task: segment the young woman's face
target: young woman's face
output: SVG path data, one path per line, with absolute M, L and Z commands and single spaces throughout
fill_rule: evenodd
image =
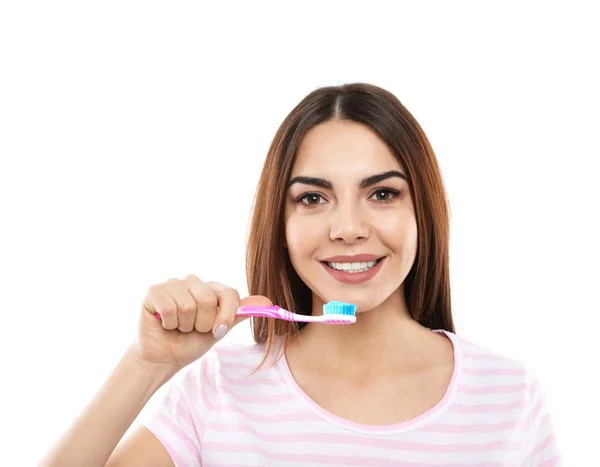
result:
M 291 261 L 299 276 L 318 298 L 325 302 L 336 300 L 356 304 L 358 312 L 369 310 L 381 304 L 400 288 L 415 259 L 417 247 L 417 226 L 409 186 L 397 161 L 386 144 L 368 126 L 348 121 L 328 121 L 313 128 L 305 135 L 291 174 L 285 209 L 285 225 L 286 243 Z

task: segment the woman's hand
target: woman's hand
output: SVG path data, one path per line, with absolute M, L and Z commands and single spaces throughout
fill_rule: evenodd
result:
M 188 365 L 201 357 L 234 326 L 248 317 L 235 317 L 239 306 L 269 306 L 273 303 L 265 296 L 251 296 L 241 300 L 238 292 L 234 289 L 215 282 L 204 282 L 194 275 L 188 275 L 182 280 L 173 279 L 150 287 L 142 305 L 138 338 L 134 348 L 141 359 L 152 364 L 172 366 L 176 371 Z

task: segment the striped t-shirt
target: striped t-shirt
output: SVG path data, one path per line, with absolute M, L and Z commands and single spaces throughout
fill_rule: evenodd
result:
M 449 332 L 438 330 L 452 340 L 454 348 L 454 371 L 445 395 L 434 407 L 416 418 L 392 425 L 380 426 L 361 425 L 333 415 L 313 402 L 296 383 L 283 356 L 272 366 L 268 361 L 258 372 L 248 376 L 262 360 L 264 345 L 217 345 L 203 357 L 187 368 L 181 378 L 170 382 L 163 400 L 143 423 L 163 444 L 177 467 L 192 466 L 216 467 L 279 466 L 291 467 L 352 466 L 386 467 L 391 466 L 419 467 L 498 466 L 558 466 L 562 465 L 543 391 L 523 364 L 485 349 Z

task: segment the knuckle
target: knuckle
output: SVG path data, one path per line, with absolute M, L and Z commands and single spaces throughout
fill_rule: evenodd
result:
M 235 298 L 239 299 L 239 292 L 235 289 L 226 285 L 214 281 L 207 283 L 211 288 L 218 291 L 221 296 L 226 296 L 229 298 Z
M 177 308 L 173 305 L 166 305 L 158 308 L 160 309 L 158 310 L 161 314 L 162 315 L 166 317 L 172 317 L 176 315 L 177 313 Z
M 223 293 L 238 301 L 240 300 L 240 296 L 238 291 L 232 288 L 229 288 Z
M 185 314 L 192 314 L 196 312 L 197 311 L 196 304 L 192 302 L 188 302 L 186 301 L 185 303 L 181 303 L 178 307 L 179 311 Z
M 222 290 L 229 289 L 229 287 L 221 283 L 215 281 L 211 281 L 207 283 L 208 286 L 215 290 L 224 291 Z
M 153 296 L 157 294 L 160 290 L 160 285 L 158 284 L 153 284 L 147 289 L 146 294 L 146 296 Z
M 164 290 L 168 292 L 180 289 L 181 285 L 181 281 L 180 281 L 176 279 L 170 279 L 170 280 L 162 284 Z
M 189 274 L 185 276 L 184 281 L 189 282 L 201 282 L 201 280 L 196 276 L 192 274 Z
M 204 310 L 211 310 L 216 308 L 218 302 L 217 301 L 217 297 L 213 294 L 203 294 L 202 296 L 198 298 L 198 307 Z

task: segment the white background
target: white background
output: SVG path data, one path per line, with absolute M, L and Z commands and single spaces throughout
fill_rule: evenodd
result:
M 560 444 L 570 465 L 592 465 L 597 454 L 599 323 L 598 173 L 599 127 L 598 17 L 589 4 L 574 2 L 331 2 L 199 2 L 107 1 L 99 2 L 31 1 L 4 1 L 0 7 L 0 260 L 2 465 L 33 466 L 96 392 L 135 335 L 139 305 L 149 285 L 189 273 L 228 284 L 245 294 L 244 251 L 252 198 L 266 152 L 280 123 L 296 104 L 316 87 L 355 81 L 371 82 L 392 91 L 422 124 L 439 159 L 452 208 L 451 275 L 453 306 L 458 335 L 526 362 L 539 376 L 548 394 Z M 251 342 L 248 320 L 226 337 L 226 341 Z

